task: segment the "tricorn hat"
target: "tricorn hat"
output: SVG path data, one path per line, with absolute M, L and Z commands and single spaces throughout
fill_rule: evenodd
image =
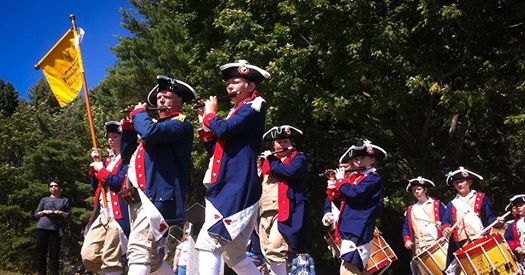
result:
M 479 180 L 483 180 L 483 177 L 463 167 L 458 167 L 460 168 L 456 170 L 447 174 L 447 177 L 446 181 L 447 185 L 452 186 L 454 181 L 456 180 L 465 179 Z
M 410 189 L 414 186 L 420 186 L 429 188 L 430 187 L 435 187 L 435 184 L 430 180 L 419 176 L 416 178 L 410 179 L 406 189 L 407 192 L 410 192 Z
M 353 145 L 342 155 L 340 159 L 340 163 L 345 159 L 349 159 L 360 156 L 369 156 L 374 157 L 378 160 L 380 160 L 386 157 L 387 155 L 386 151 L 380 147 L 371 143 L 371 141 L 365 139 L 362 143 L 363 144 Z
M 270 77 L 270 73 L 256 66 L 250 64 L 245 60 L 238 60 L 237 62 L 225 64 L 220 67 L 224 80 L 229 80 L 227 79 L 239 77 L 243 78 L 251 82 L 255 82 L 257 84 Z
M 303 133 L 302 131 L 292 126 L 287 125 L 284 125 L 280 126 L 274 126 L 263 135 L 263 140 L 266 141 L 270 141 L 287 138 L 293 138 L 291 137 L 302 135 Z
M 106 133 L 110 132 L 117 133 L 121 133 L 121 124 L 117 121 L 107 121 L 106 123 L 105 121 Z
M 157 95 L 159 91 L 165 90 L 169 90 L 173 92 L 182 98 L 184 103 L 198 98 L 198 96 L 194 89 L 188 84 L 182 81 L 170 78 L 166 76 L 162 75 L 158 75 L 157 80 L 158 84 L 149 92 L 147 99 L 149 104 L 153 105 L 157 105 Z
M 513 205 L 524 203 L 525 203 L 525 194 L 519 194 L 521 195 L 517 195 L 513 196 L 510 200 L 510 203 Z M 509 208 L 509 210 L 505 209 L 507 211 L 511 210 Z

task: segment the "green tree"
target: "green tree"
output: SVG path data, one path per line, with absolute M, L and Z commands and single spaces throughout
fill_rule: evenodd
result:
M 5 116 L 9 117 L 10 116 L 14 113 L 19 103 L 18 97 L 18 93 L 12 85 L 11 83 L 0 80 L 0 113 Z
M 56 109 L 59 108 L 59 104 L 56 98 L 50 88 L 49 85 L 45 79 L 40 79 L 35 85 L 30 88 L 29 97 L 31 105 L 36 106 L 43 104 L 48 107 Z

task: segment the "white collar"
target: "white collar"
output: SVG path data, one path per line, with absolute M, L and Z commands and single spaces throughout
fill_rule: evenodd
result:
M 434 200 L 430 197 L 428 197 L 428 199 L 424 202 L 420 203 L 422 202 L 417 201 L 416 204 L 417 205 L 421 205 L 419 206 L 426 204 L 434 202 L 432 201 Z
M 459 193 L 456 195 L 456 199 L 461 200 L 465 202 L 468 202 L 475 194 L 476 196 L 477 191 L 475 190 L 471 190 L 467 195 L 463 197 Z
M 376 171 L 377 170 L 373 167 L 369 166 L 369 167 L 365 169 L 362 173 L 362 174 L 366 174 L 367 175 Z

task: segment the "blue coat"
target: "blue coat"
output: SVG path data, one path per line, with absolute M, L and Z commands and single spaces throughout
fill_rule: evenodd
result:
M 193 128 L 190 122 L 184 115 L 180 114 L 155 122 L 148 116 L 147 111 L 143 111 L 133 114 L 133 122 L 134 130 L 123 129 L 122 138 L 122 151 L 133 149 L 137 148 L 137 134 L 140 136 L 144 150 L 136 153 L 143 155 L 144 168 L 135 167 L 138 174 L 141 168 L 146 174 L 145 186 L 140 187 L 156 207 L 169 225 L 180 223 L 184 222 L 185 204 L 185 194 L 190 182 L 191 155 L 193 140 Z
M 292 249 L 300 252 L 305 250 L 309 241 L 306 236 L 307 212 L 306 178 L 307 172 L 307 164 L 305 156 L 301 153 L 297 153 L 293 158 L 289 164 L 285 164 L 281 160 L 274 156 L 269 156 L 268 159 L 272 175 L 277 177 L 280 183 L 283 179 L 288 187 L 286 196 L 282 197 L 279 193 L 279 216 L 285 210 L 288 215 L 286 220 L 277 222 L 279 231 L 285 238 Z M 288 209 L 283 209 L 285 207 Z
M 233 220 L 231 216 L 257 203 L 261 196 L 262 188 L 257 171 L 256 159 L 260 151 L 264 127 L 266 107 L 265 103 L 260 96 L 237 107 L 235 114 L 226 120 L 214 114 L 207 115 L 204 119 L 204 124 L 212 131 L 214 138 L 208 145 L 208 149 L 213 155 L 214 165 L 213 169 L 212 182 L 207 188 L 205 197 L 212 206 L 220 213 L 220 217 L 208 228 L 208 232 L 228 241 L 233 239 L 223 223 L 232 223 L 242 228 L 246 225 L 244 220 Z M 223 150 L 222 154 L 215 148 L 222 145 Z
M 376 218 L 381 215 L 383 207 L 382 184 L 381 176 L 375 172 L 370 172 L 357 184 L 353 184 L 349 183 L 341 185 L 341 180 L 336 181 L 345 203 L 340 219 L 339 234 L 343 240 L 351 240 L 358 246 L 370 242 L 373 238 L 373 233 L 376 226 Z M 341 255 L 341 259 L 352 263 L 361 269 L 363 265 L 362 261 L 356 249 L 355 251 Z

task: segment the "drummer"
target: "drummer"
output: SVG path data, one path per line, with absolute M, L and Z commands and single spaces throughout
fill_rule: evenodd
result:
M 525 225 L 525 194 L 521 194 L 515 196 L 510 199 L 511 201 L 512 207 L 517 209 L 518 219 L 514 220 L 506 230 L 504 237 L 512 251 L 515 253 L 517 260 L 518 258 L 523 267 L 525 263 Z
M 457 195 L 452 201 L 448 203 L 443 220 L 443 235 L 446 237 L 454 236 L 449 245 L 447 260 L 447 266 L 449 266 L 447 273 L 451 272 L 453 274 L 457 272 L 458 266 L 456 263 L 452 263 L 453 259 L 453 253 L 469 241 L 475 239 L 477 235 L 483 231 L 484 227 L 496 220 L 496 216 L 494 215 L 492 201 L 483 192 L 479 192 L 470 188 L 473 183 L 483 179 L 483 177 L 461 166 L 458 170 L 448 173 L 446 181 L 447 185 L 452 186 L 457 190 Z M 504 219 L 497 218 L 503 225 Z
M 411 250 L 415 256 L 432 245 L 442 236 L 441 220 L 444 214 L 445 208 L 443 204 L 437 199 L 429 197 L 427 193 L 430 187 L 435 187 L 435 184 L 430 180 L 420 176 L 410 180 L 406 188 L 406 192 L 411 192 L 417 200 L 417 202 L 409 206 L 405 214 L 405 220 L 403 228 L 403 234 L 404 244 L 407 249 Z M 417 267 L 411 263 L 411 269 L 413 274 L 418 274 Z

